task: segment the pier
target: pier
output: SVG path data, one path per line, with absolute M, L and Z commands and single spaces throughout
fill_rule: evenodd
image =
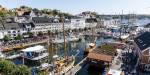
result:
M 67 75 L 75 75 L 82 67 L 83 66 L 85 65 L 85 62 L 87 58 L 86 56 L 83 60 L 76 65 L 70 70 L 66 73 L 64 74 Z
M 28 46 L 34 45 L 42 43 L 46 43 L 48 40 L 48 38 L 44 39 L 43 39 L 36 41 L 32 41 L 24 43 L 20 43 L 11 45 L 3 45 L 0 47 L 4 50 L 2 51 L 10 51 L 14 49 L 20 49 L 24 48 Z

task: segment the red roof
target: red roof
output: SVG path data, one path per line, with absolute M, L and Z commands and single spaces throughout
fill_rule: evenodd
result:
M 88 56 L 88 58 L 98 60 L 109 62 L 113 61 L 112 60 L 112 56 L 103 54 L 93 53 L 89 53 Z

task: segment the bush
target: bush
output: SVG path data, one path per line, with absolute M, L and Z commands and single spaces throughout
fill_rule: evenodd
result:
M 0 62 L 0 73 L 3 75 L 31 75 L 31 71 L 27 66 L 23 65 L 16 65 L 12 62 L 7 60 L 3 60 L 1 61 Z

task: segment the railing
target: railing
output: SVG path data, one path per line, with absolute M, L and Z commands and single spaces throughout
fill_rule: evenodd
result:
M 87 58 L 86 56 L 84 59 L 75 66 L 70 70 L 66 73 L 64 74 L 67 75 L 75 75 L 82 67 L 85 63 L 84 62 Z

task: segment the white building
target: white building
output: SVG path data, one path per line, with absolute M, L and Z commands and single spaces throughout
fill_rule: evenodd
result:
M 70 29 L 77 29 L 81 28 L 81 29 L 85 28 L 85 18 L 75 18 L 71 19 Z
M 4 33 L 2 34 L 8 35 L 12 38 L 17 36 L 19 33 L 21 35 L 23 30 L 22 29 L 19 25 L 18 23 L 5 23 L 4 26 L 5 30 L 3 31 Z

